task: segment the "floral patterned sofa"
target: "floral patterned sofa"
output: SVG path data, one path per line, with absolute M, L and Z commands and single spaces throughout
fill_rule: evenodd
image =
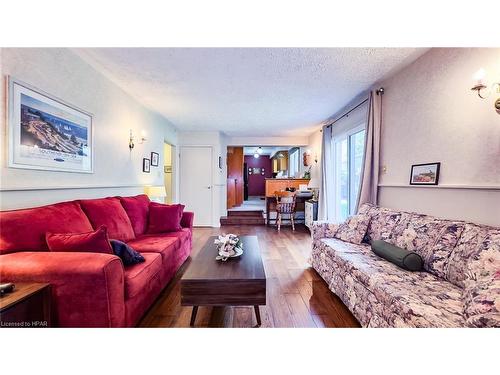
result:
M 356 215 L 340 226 L 343 230 L 339 230 L 339 225 L 325 222 L 314 222 L 312 230 L 313 243 L 310 261 L 313 267 L 328 284 L 331 291 L 338 295 L 364 327 L 500 327 L 500 229 L 466 222 L 446 220 L 420 214 L 396 211 L 364 203 Z M 369 240 L 380 239 L 418 253 L 424 261 L 424 272 L 412 272 L 404 270 L 374 254 L 370 248 Z M 356 236 L 361 241 L 353 240 Z

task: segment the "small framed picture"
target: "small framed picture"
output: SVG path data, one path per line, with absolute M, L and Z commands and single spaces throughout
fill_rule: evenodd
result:
M 159 165 L 159 154 L 155 152 L 151 152 L 151 166 L 155 166 L 155 167 Z
M 440 168 L 440 161 L 435 163 L 420 164 L 412 165 L 410 179 L 410 185 L 438 185 Z
M 144 158 L 143 159 L 143 172 L 146 173 L 150 173 L 150 169 L 151 163 L 150 159 Z

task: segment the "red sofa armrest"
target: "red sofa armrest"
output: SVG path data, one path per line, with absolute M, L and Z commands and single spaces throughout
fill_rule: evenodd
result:
M 194 213 L 192 212 L 188 212 L 184 211 L 181 220 L 181 225 L 183 228 L 187 228 L 192 229 L 193 225 L 194 217 Z
M 125 325 L 124 282 L 124 274 L 122 262 L 118 257 L 109 254 L 69 252 L 19 252 L 0 256 L 0 281 L 5 282 L 39 282 L 50 283 L 52 288 L 52 318 L 54 325 L 65 327 L 120 327 Z

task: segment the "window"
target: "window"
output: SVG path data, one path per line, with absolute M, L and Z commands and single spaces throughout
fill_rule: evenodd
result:
M 299 166 L 300 168 L 299 159 L 299 150 L 300 149 L 296 148 L 291 150 L 289 158 L 289 177 L 296 177 L 299 172 Z
M 359 190 L 361 170 L 362 166 L 364 153 L 365 135 L 364 123 L 348 131 L 333 138 L 334 148 L 335 194 L 335 215 L 338 221 L 343 221 L 349 216 L 355 213 L 356 204 Z

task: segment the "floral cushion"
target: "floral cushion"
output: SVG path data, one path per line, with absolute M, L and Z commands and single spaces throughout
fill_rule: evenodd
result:
M 362 242 L 367 231 L 368 226 L 370 222 L 370 216 L 366 214 L 357 214 L 359 215 L 354 215 L 348 218 L 344 223 L 340 224 L 334 237 L 351 243 L 359 244 Z
M 339 225 L 325 221 L 314 221 L 312 224 L 312 232 L 311 230 L 312 238 L 313 240 L 317 240 L 323 238 L 333 238 L 337 232 Z
M 424 269 L 442 278 L 446 279 L 446 267 L 451 253 L 456 245 L 464 227 L 464 223 L 438 219 L 430 216 L 417 214 L 411 214 L 405 229 L 402 230 L 399 234 L 395 232 L 391 239 L 396 246 L 415 252 L 421 256 L 424 262 Z
M 371 218 L 370 224 L 369 224 L 365 238 L 365 242 L 369 242 L 372 240 L 382 240 L 394 244 L 392 240 L 395 231 L 397 227 L 403 225 L 400 231 L 406 227 L 408 220 L 410 214 L 403 212 L 398 212 L 385 208 L 374 206 L 369 207 L 367 206 L 362 206 L 359 211 L 365 211 Z
M 464 314 L 467 320 L 467 325 L 475 327 L 500 327 L 500 229 L 487 229 L 483 228 L 482 234 L 484 234 L 471 256 L 467 265 L 466 277 L 464 281 L 465 289 L 464 296 L 465 300 L 464 305 Z
M 471 279 L 471 275 L 468 275 L 469 269 L 469 263 L 474 259 L 478 259 L 481 246 L 485 241 L 489 231 L 496 229 L 494 228 L 470 223 L 466 223 L 459 240 L 457 244 L 451 253 L 447 265 L 445 269 L 446 273 L 446 279 L 452 283 L 465 289 L 465 282 L 467 279 Z

